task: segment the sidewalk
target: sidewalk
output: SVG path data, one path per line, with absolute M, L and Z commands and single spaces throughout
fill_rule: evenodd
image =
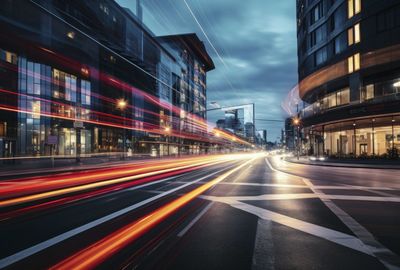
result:
M 306 157 L 300 157 L 298 161 L 296 157 L 288 157 L 284 160 L 293 163 L 308 165 L 319 166 L 339 167 L 358 168 L 383 169 L 393 169 L 400 170 L 400 161 L 396 160 L 360 160 L 354 159 L 344 160 L 328 159 L 325 161 L 311 161 Z

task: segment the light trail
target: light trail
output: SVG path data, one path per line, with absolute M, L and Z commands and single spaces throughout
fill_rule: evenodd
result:
M 209 158 L 205 158 L 197 162 L 190 161 L 182 163 L 180 163 L 185 165 L 177 166 L 181 164 L 171 164 L 165 168 L 159 169 L 160 166 L 150 167 L 151 170 L 146 172 L 128 176 L 100 181 L 98 181 L 97 177 L 102 177 L 102 174 L 92 176 L 92 178 L 95 182 L 76 184 L 74 186 L 58 189 L 53 188 L 59 188 L 59 181 L 64 185 L 66 181 L 71 184 L 75 181 L 82 180 L 88 181 L 85 176 L 76 179 L 72 178 L 64 180 L 53 181 L 48 185 L 42 183 L 39 185 L 31 184 L 33 185 L 27 185 L 20 187 L 17 183 L 17 187 L 5 189 L 1 190 L 3 194 L 7 194 L 14 190 L 18 191 L 23 190 L 32 190 L 32 186 L 36 186 L 36 190 L 50 185 L 52 189 L 46 188 L 50 191 L 45 190 L 39 193 L 7 199 L 0 201 L 0 207 L 4 207 L 40 200 L 72 193 L 84 191 L 122 183 L 149 177 L 161 174 L 169 173 L 178 170 L 182 170 L 207 164 L 213 165 L 227 161 L 224 159 L 218 159 L 214 160 Z M 111 172 L 106 174 L 107 176 L 111 176 L 115 173 Z M 143 183 L 140 181 L 136 183 Z
M 212 163 L 188 168 L 187 169 L 177 170 L 167 173 L 160 174 L 149 177 L 144 178 L 136 181 L 124 183 L 90 191 L 81 194 L 71 195 L 70 196 L 41 203 L 37 203 L 33 205 L 6 212 L 0 214 L 0 221 L 16 217 L 27 213 L 31 213 L 36 211 L 40 211 L 52 208 L 63 205 L 63 206 L 68 204 L 106 194 L 112 192 L 119 191 L 125 189 L 130 189 L 133 187 L 138 187 L 144 184 L 149 184 L 158 182 L 158 180 L 163 179 L 168 179 L 174 176 L 180 175 L 207 167 L 213 165 Z
M 114 178 L 127 176 L 131 176 L 135 174 L 149 172 L 156 170 L 178 167 L 178 166 L 194 164 L 200 161 L 205 161 L 204 157 L 198 157 L 194 158 L 190 158 L 174 160 L 158 161 L 148 161 L 145 163 L 132 164 L 114 167 L 112 168 L 105 168 L 92 171 L 84 171 L 75 173 L 52 175 L 9 180 L 0 181 L 0 199 L 8 198 L 17 195 L 25 195 L 24 190 L 32 193 L 39 189 L 43 192 L 43 188 L 52 189 L 68 187 L 70 185 L 75 185 L 84 184 L 96 181 L 97 182 L 108 179 L 112 177 Z M 208 161 L 217 160 L 218 156 L 210 156 Z
M 219 183 L 232 174 L 254 161 L 258 157 L 253 157 L 239 166 L 206 183 L 175 200 L 159 208 L 151 213 L 107 236 L 52 267 L 49 269 L 68 270 L 73 269 L 77 270 L 84 269 L 93 269 L 123 248 L 137 239 L 173 213 L 213 186 Z

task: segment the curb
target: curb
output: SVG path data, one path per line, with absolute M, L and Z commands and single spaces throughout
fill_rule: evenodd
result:
M 375 167 L 380 165 L 376 165 L 370 164 L 374 167 L 369 166 L 365 164 L 358 164 L 356 165 L 344 163 L 333 164 L 331 163 L 329 164 L 307 163 L 299 161 L 295 161 L 286 159 L 284 159 L 285 161 L 296 164 L 307 165 L 315 166 L 332 167 L 351 168 L 355 168 L 374 169 L 383 169 L 396 170 L 400 170 L 400 166 L 392 167 Z

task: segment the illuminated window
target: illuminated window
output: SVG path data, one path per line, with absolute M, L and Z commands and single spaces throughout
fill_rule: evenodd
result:
M 361 97 L 363 101 L 371 99 L 375 98 L 374 97 L 374 84 L 370 84 L 368 85 L 364 88 L 362 88 L 362 90 Z
M 361 41 L 360 32 L 360 25 L 358 22 L 354 27 L 354 41 L 355 43 L 359 43 Z
M 361 0 L 355 0 L 354 3 L 355 4 L 354 9 L 354 13 L 357 14 L 361 12 Z
M 354 55 L 354 70 L 356 71 L 360 69 L 360 54 L 358 53 Z
M 354 70 L 354 57 L 352 56 L 348 58 L 348 73 L 352 73 Z
M 41 110 L 40 101 L 34 101 L 32 102 L 32 106 L 33 118 L 36 119 L 40 119 L 40 114 Z
M 360 54 L 358 53 L 354 55 L 349 57 L 348 60 L 348 73 L 351 73 L 360 69 Z
M 348 31 L 348 45 L 350 46 L 354 44 L 353 28 L 349 28 Z
M 349 19 L 353 17 L 355 15 L 361 12 L 361 0 L 348 0 L 348 17 Z
M 349 28 L 348 31 L 348 46 L 350 46 L 354 44 L 359 43 L 361 41 L 360 32 L 360 24 L 358 23 L 353 27 Z
M 354 16 L 354 0 L 348 0 L 348 18 L 350 18 Z

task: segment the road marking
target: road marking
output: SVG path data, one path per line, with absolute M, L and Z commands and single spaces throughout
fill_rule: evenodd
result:
M 319 190 L 314 187 L 312 183 L 309 179 L 303 178 L 304 183 L 309 186 L 312 191 L 319 196 L 322 202 L 344 223 L 360 240 L 366 248 L 371 250 L 372 254 L 383 264 L 389 269 L 400 269 L 400 258 L 395 254 L 375 239 L 373 235 L 365 228 L 353 218 L 326 196 L 326 194 Z
M 337 185 L 315 185 L 315 188 L 326 190 L 363 190 L 368 191 L 375 190 L 390 191 L 394 191 L 398 190 L 398 189 L 387 187 L 371 187 L 365 186 Z M 309 189 L 309 187 L 305 185 L 289 184 L 264 183 L 246 182 L 220 182 L 222 183 L 218 183 L 218 185 L 235 185 L 252 186 L 271 187 L 282 188 L 286 188 Z M 177 183 L 181 184 L 186 182 L 183 181 L 176 181 L 173 183 Z M 387 195 L 393 196 L 393 194 L 384 193 Z M 206 183 L 204 182 L 199 182 L 199 184 Z
M 371 250 L 375 251 L 375 247 L 368 247 L 364 244 L 357 237 L 327 228 L 314 224 L 297 219 L 265 209 L 255 206 L 238 201 L 221 197 L 203 196 L 201 197 L 212 201 L 221 202 L 229 205 L 233 207 L 244 211 L 257 216 L 262 219 L 266 220 L 270 220 L 275 222 L 286 226 L 327 240 L 335 243 L 349 248 L 369 255 L 374 256 Z
M 209 209 L 213 206 L 214 202 L 210 202 L 193 220 L 181 231 L 179 232 L 177 236 L 180 237 L 184 236 L 193 226 Z
M 206 199 L 210 199 L 219 198 L 235 200 L 240 201 L 262 201 L 283 200 L 306 199 L 318 198 L 320 199 L 331 200 L 340 200 L 361 201 L 384 202 L 391 202 L 400 203 L 400 197 L 389 197 L 367 196 L 363 196 L 341 195 L 332 195 L 322 194 L 318 195 L 314 193 L 290 193 L 288 194 L 266 194 L 254 196 L 231 196 L 223 197 L 205 196 L 207 195 L 200 196 Z
M 275 270 L 275 264 L 274 247 L 272 235 L 272 221 L 259 218 L 257 224 L 256 236 L 252 261 L 252 270 Z
M 281 173 L 282 172 L 278 170 L 273 167 L 269 161 L 268 158 L 265 158 L 266 163 L 271 170 L 275 172 Z
M 216 200 L 217 198 L 221 198 L 225 200 L 246 201 L 258 201 L 263 200 L 267 201 L 276 200 L 286 200 L 299 199 L 303 199 L 318 198 L 318 195 L 317 195 L 313 193 L 296 193 L 292 194 L 267 194 L 255 196 L 237 196 L 217 197 L 204 195 L 200 197 L 207 199 Z
M 389 197 L 393 197 L 393 194 L 388 194 L 390 193 L 374 190 L 372 189 L 367 187 L 353 186 L 351 186 L 355 189 L 368 192 L 379 195 Z M 348 186 L 347 184 L 346 186 Z
M 173 193 L 186 187 L 201 181 L 219 173 L 232 167 L 237 166 L 235 165 L 217 171 L 206 176 L 200 178 L 195 181 L 187 182 L 183 185 L 142 201 L 120 210 L 90 222 L 84 225 L 78 227 L 44 241 L 33 246 L 20 251 L 12 255 L 6 257 L 0 260 L 0 268 L 4 268 L 26 258 L 68 239 L 74 236 L 100 225 L 106 222 L 116 218 L 134 210 L 147 204 L 154 201 Z M 136 187 L 136 188 L 147 186 L 158 183 L 161 181 L 167 181 L 181 176 L 181 175 L 149 183 Z
M 200 195 L 208 190 L 217 183 L 224 180 L 229 176 L 255 160 L 255 157 L 238 166 L 236 164 L 230 167 L 229 170 L 211 180 L 205 184 L 195 188 L 184 195 L 169 202 L 131 223 L 108 235 L 93 243 L 67 258 L 53 266 L 49 269 L 67 270 L 74 269 L 91 269 L 96 267 L 100 264 L 132 242 L 138 239 L 142 234 L 151 229 L 166 218 L 188 203 L 195 199 Z
M 376 240 L 372 234 L 348 214 L 343 210 L 336 205 L 328 196 L 332 195 L 327 195 L 319 189 L 314 186 L 309 179 L 302 178 L 303 182 L 316 194 L 320 197 L 320 199 L 342 222 L 356 235 L 363 246 L 363 248 L 369 250 L 372 256 L 376 257 L 379 261 L 385 265 L 385 267 L 391 270 L 394 269 L 400 269 L 400 259 L 399 257 Z M 265 160 L 270 169 L 276 172 L 280 172 L 288 175 L 292 175 L 286 172 L 282 172 L 272 167 L 271 163 L 270 163 L 267 158 Z M 353 197 L 364 198 L 370 196 L 348 196 Z M 344 198 L 344 196 L 338 195 L 333 195 L 339 198 Z M 390 198 L 386 197 L 381 197 L 381 199 L 385 199 L 386 201 Z

